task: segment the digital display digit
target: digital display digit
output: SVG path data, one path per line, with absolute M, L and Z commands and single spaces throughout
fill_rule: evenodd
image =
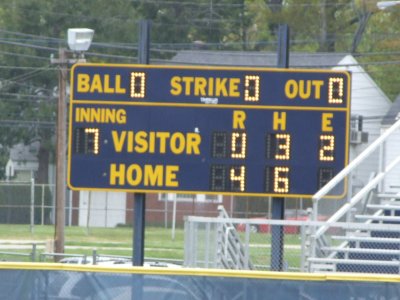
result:
M 145 73 L 143 72 L 132 72 L 131 75 L 131 79 L 130 92 L 131 98 L 144 98 L 145 96 L 145 86 L 146 88 Z
M 325 134 L 320 136 L 320 144 L 319 157 L 320 161 L 334 161 L 335 157 L 334 153 L 335 151 L 335 136 L 330 134 L 328 135 Z
M 332 179 L 334 175 L 334 171 L 333 168 L 325 167 L 321 167 L 318 171 L 318 187 L 321 188 L 326 184 Z
M 97 128 L 76 128 L 75 131 L 75 138 L 74 142 L 75 146 L 75 153 L 88 154 L 95 154 L 95 155 L 99 154 L 99 129 Z
M 321 70 L 174 66 L 132 65 L 76 64 L 71 71 L 70 125 L 69 134 L 68 183 L 71 189 L 116 190 L 139 192 L 172 192 L 259 196 L 300 197 L 310 197 L 345 167 L 348 161 L 350 109 L 350 74 L 345 71 Z M 345 184 L 329 196 L 338 198 L 343 196 L 346 188 Z
M 290 168 L 286 166 L 277 166 L 275 167 L 266 167 L 265 172 L 265 191 L 268 193 L 285 194 L 289 192 L 291 183 L 290 180 Z
M 244 132 L 233 132 L 231 135 L 231 158 L 240 159 L 245 159 L 246 157 L 246 133 Z
M 221 192 L 226 191 L 226 167 L 222 165 L 212 165 L 211 168 L 211 191 L 219 191 Z
M 268 134 L 267 136 L 266 147 L 267 153 L 266 151 L 267 158 L 273 158 L 277 160 L 289 160 L 290 158 L 291 138 L 290 134 L 280 133 L 282 134 Z
M 214 132 L 212 138 L 213 138 L 212 145 L 212 157 L 215 158 L 225 158 L 227 157 L 228 145 L 228 141 L 227 132 Z
M 246 171 L 246 167 L 244 166 L 232 166 L 230 169 L 230 180 L 231 190 L 235 192 L 241 192 L 245 191 Z
M 344 99 L 343 100 L 344 94 L 344 79 L 339 77 L 333 77 L 329 79 L 328 102 L 328 103 L 335 104 L 339 104 L 343 103 Z
M 260 78 L 259 76 L 251 75 L 246 75 L 245 78 L 245 89 L 244 100 L 247 101 L 259 101 L 260 93 Z

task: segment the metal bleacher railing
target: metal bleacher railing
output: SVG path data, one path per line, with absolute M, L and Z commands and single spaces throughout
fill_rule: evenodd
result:
M 185 226 L 185 254 L 184 265 L 187 267 L 202 267 L 211 268 L 234 269 L 253 269 L 248 247 L 249 227 L 245 235 L 246 243 L 242 243 L 241 239 L 235 227 L 223 206 L 218 206 L 219 215 L 217 219 L 220 222 L 208 222 L 211 218 L 196 218 L 190 217 L 186 219 Z
M 395 231 L 399 229 L 385 224 L 393 224 L 400 223 L 400 193 L 392 193 L 378 192 L 376 188 L 383 180 L 400 162 L 400 154 L 385 166 L 384 166 L 354 195 L 327 220 L 324 225 L 318 228 L 313 227 L 314 232 L 309 237 L 310 251 L 307 255 L 307 270 L 313 272 L 330 269 L 336 271 L 383 273 L 399 273 L 400 263 L 400 235 Z M 394 132 L 400 128 L 400 120 L 395 123 L 370 145 L 343 170 L 313 196 L 313 221 L 317 220 L 319 207 L 324 197 L 347 177 L 364 161 L 369 159 L 371 154 L 377 149 L 383 146 L 385 142 Z M 331 235 L 327 239 L 326 234 L 336 225 L 333 225 L 344 217 L 352 214 L 355 221 L 359 222 L 357 230 L 347 230 L 340 236 Z M 363 200 L 368 199 L 372 191 L 375 195 L 375 203 L 365 202 L 361 210 L 356 208 Z M 381 224 L 385 227 L 383 229 L 376 226 Z M 339 245 L 331 246 L 338 243 Z

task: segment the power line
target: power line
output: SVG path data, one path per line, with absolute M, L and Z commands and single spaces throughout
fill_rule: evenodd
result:
M 42 95 L 30 94 L 12 93 L 0 92 L 0 99 L 1 101 L 20 102 L 29 102 L 27 103 L 34 102 L 49 102 L 57 100 L 57 96 L 49 95 Z M 8 98 L 11 97 L 12 99 Z
M 231 7 L 242 7 L 248 5 L 241 0 L 237 3 L 216 2 L 210 1 L 204 2 L 196 1 L 198 2 L 190 1 L 179 1 L 151 0 L 147 0 L 144 2 L 141 0 L 128 0 L 129 2 L 141 4 L 147 4 L 170 5 L 179 5 L 186 6 L 184 5 L 211 7 L 209 6 L 218 7 L 224 7 L 222 8 Z M 331 3 L 327 2 L 324 4 L 319 1 L 317 3 L 309 2 L 297 3 L 293 1 L 289 4 L 269 4 L 263 3 L 264 6 L 269 7 L 280 7 L 284 8 L 291 7 L 320 7 L 324 6 L 331 7 L 342 7 L 351 6 L 351 3 Z
M 46 121 L 28 120 L 0 120 L 0 127 L 24 128 L 28 128 L 37 127 L 47 128 L 51 129 L 55 127 L 55 120 L 54 122 L 50 121 Z
M 0 54 L 12 56 L 17 57 L 29 58 L 33 59 L 42 60 L 47 60 L 48 62 L 49 58 L 47 57 L 43 57 L 35 55 L 22 54 L 20 53 L 4 51 L 0 51 Z
M 42 50 L 55 51 L 58 49 L 56 48 L 48 47 L 44 46 L 40 46 L 33 44 L 24 43 L 20 42 L 16 42 L 10 41 L 0 40 L 0 44 L 5 44 L 9 45 L 18 46 L 25 48 L 29 48 L 33 49 Z
M 129 56 L 111 54 L 107 54 L 93 51 L 94 48 L 99 49 L 117 49 L 130 51 L 134 52 L 137 51 L 137 44 L 132 44 L 120 43 L 92 42 L 92 51 L 86 54 L 107 58 L 124 59 Z M 209 47 L 238 47 L 255 45 L 260 46 L 276 46 L 277 42 L 275 39 L 270 41 L 238 42 L 220 43 L 222 42 L 208 43 L 204 43 L 204 46 Z M 189 48 L 193 47 L 193 42 L 183 43 L 160 43 L 152 42 L 151 52 L 161 52 L 166 53 L 175 51 L 184 48 Z M 28 43 L 28 41 L 22 42 L 0 39 L 0 44 L 11 45 L 26 48 L 31 48 L 33 49 L 50 51 L 54 52 L 58 50 L 57 48 L 37 45 L 37 42 L 33 43 Z M 292 45 L 311 44 L 323 41 L 319 38 L 313 39 L 293 39 L 290 41 Z M 345 34 L 340 36 L 336 35 L 336 37 L 328 40 L 332 42 L 341 39 L 349 39 L 353 38 Z M 60 45 L 62 40 L 49 37 L 37 36 L 45 41 L 54 41 Z M 17 32 L 5 31 L 9 34 L 24 35 L 23 33 Z M 158 24 L 161 26 L 166 26 L 168 25 L 164 22 Z M 46 58 L 41 56 L 37 56 L 38 59 L 45 60 Z M 187 27 L 187 25 L 181 23 L 176 26 L 182 26 Z M 34 35 L 27 35 L 31 37 L 37 37 Z M 29 56 L 33 58 L 36 56 Z

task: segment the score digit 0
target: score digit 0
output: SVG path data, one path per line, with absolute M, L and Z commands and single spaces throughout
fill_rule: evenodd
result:
M 132 72 L 131 75 L 130 94 L 131 98 L 143 98 L 145 97 L 145 93 L 146 77 L 144 72 Z
M 238 159 L 245 159 L 246 157 L 246 143 L 247 145 L 246 138 L 246 133 L 244 132 L 233 132 L 231 136 L 231 158 Z
M 329 78 L 328 89 L 328 103 L 333 104 L 341 104 L 343 103 L 344 89 L 344 79 L 339 77 L 332 77 L 334 78 Z
M 244 100 L 248 102 L 258 102 L 260 98 L 260 76 L 256 75 L 247 75 L 245 76 L 244 95 Z

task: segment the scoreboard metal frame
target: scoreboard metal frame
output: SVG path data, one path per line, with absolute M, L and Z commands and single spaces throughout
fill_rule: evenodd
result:
M 68 145 L 68 186 L 74 190 L 108 190 L 138 192 L 166 192 L 192 194 L 222 194 L 250 196 L 310 197 L 348 164 L 351 77 L 348 71 L 293 69 L 134 65 L 76 64 L 71 69 L 71 90 Z M 345 183 L 330 196 L 342 197 L 347 187 Z

